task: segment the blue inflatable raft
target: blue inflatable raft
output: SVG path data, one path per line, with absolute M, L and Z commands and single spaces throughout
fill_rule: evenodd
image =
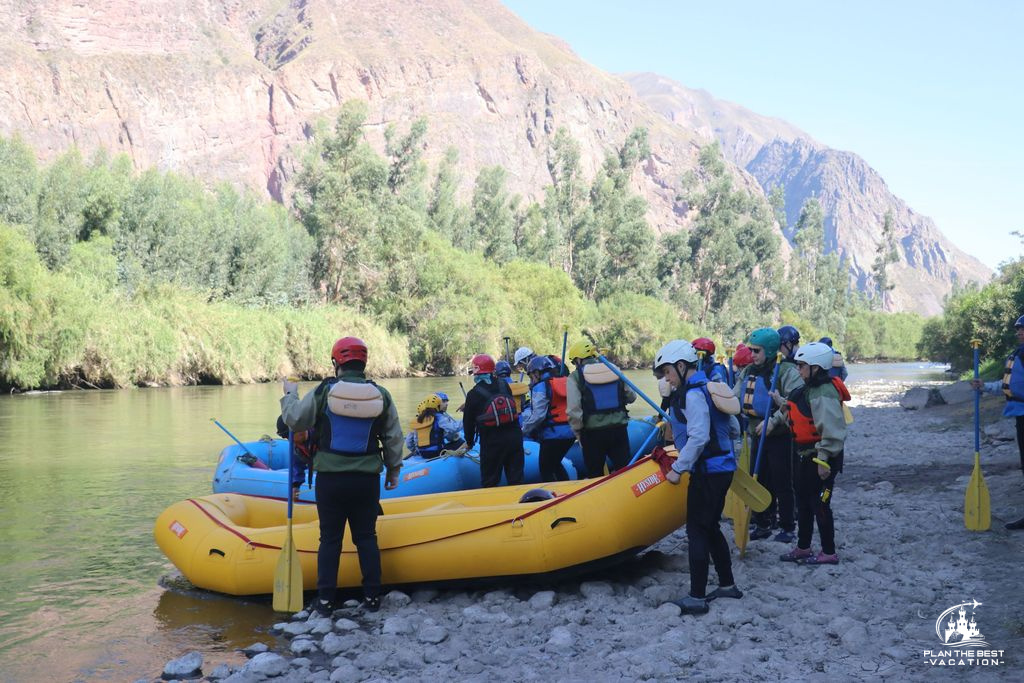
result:
M 213 493 L 237 493 L 282 499 L 286 497 L 288 476 L 288 442 L 280 439 L 267 439 L 243 443 L 244 447 L 234 444 L 222 449 L 213 479 Z M 383 473 L 381 477 L 381 498 L 402 497 L 479 488 L 481 483 L 477 446 L 463 456 L 449 456 L 426 460 L 415 457 L 406 459 L 403 464 L 399 486 L 391 490 L 384 489 Z M 650 421 L 631 420 L 629 427 L 631 449 L 634 454 L 641 449 L 645 455 L 654 447 L 653 439 L 648 439 L 654 428 Z M 524 483 L 539 483 L 540 479 L 538 460 L 539 443 L 525 440 Z M 576 479 L 584 473 L 581 450 L 577 442 L 561 462 L 571 478 Z M 315 502 L 315 492 L 304 479 L 300 485 L 299 501 Z M 259 464 L 250 465 L 245 462 L 247 451 L 258 460 Z

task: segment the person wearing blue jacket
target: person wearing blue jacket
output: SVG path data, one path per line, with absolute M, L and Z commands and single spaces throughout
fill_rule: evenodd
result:
M 525 412 L 522 425 L 524 435 L 539 442 L 539 467 L 541 481 L 564 481 L 570 477 L 560 462 L 576 440 L 567 416 L 566 377 L 557 375 L 560 369 L 548 356 L 535 356 L 527 365 L 527 373 L 530 379 L 531 409 Z
M 996 394 L 1002 393 L 1007 401 L 1003 411 L 1003 417 L 1014 417 L 1016 425 L 1016 433 L 1022 471 L 1024 471 L 1024 314 L 1014 324 L 1018 346 L 1008 357 L 1004 364 L 1004 373 L 1002 379 L 986 383 L 972 379 L 972 385 L 975 390 Z M 1024 517 L 1004 525 L 1008 530 L 1024 530 Z
M 737 465 L 730 432 L 730 417 L 716 408 L 706 387 L 708 379 L 698 367 L 698 355 L 690 341 L 674 340 L 665 345 L 656 356 L 654 365 L 672 386 L 671 403 L 668 412 L 678 456 L 666 476 L 668 482 L 678 485 L 684 472 L 690 473 L 687 495 L 687 512 L 686 531 L 689 543 L 688 554 L 690 581 L 689 594 L 676 602 L 684 614 L 702 614 L 709 611 L 708 601 L 718 598 L 741 598 L 744 594 L 735 586 L 729 546 L 719 525 L 726 498 Z M 718 575 L 719 587 L 706 595 L 710 558 Z

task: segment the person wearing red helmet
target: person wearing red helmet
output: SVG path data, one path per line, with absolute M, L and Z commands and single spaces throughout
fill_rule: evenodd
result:
M 692 345 L 697 352 L 699 356 L 702 356 L 699 368 L 704 374 L 709 381 L 715 381 L 729 384 L 729 375 L 728 370 L 724 365 L 716 361 L 715 355 L 716 347 L 713 341 L 708 338 L 697 338 L 692 341 Z
M 317 563 L 317 597 L 312 608 L 324 617 L 333 612 L 337 588 L 342 540 L 346 523 L 350 526 L 351 536 L 356 547 L 363 579 L 364 607 L 372 612 L 380 608 L 381 565 L 376 529 L 380 495 L 380 474 L 386 465 L 385 488 L 392 489 L 397 486 L 402 460 L 403 435 L 396 407 L 389 392 L 366 378 L 365 369 L 368 353 L 365 343 L 356 337 L 344 337 L 336 342 L 331 353 L 334 376 L 324 380 L 316 389 L 299 399 L 296 382 L 285 380 L 281 404 L 283 421 L 294 432 L 311 429 L 317 449 L 314 459 L 316 502 L 321 536 Z
M 463 415 L 464 436 L 468 448 L 473 447 L 479 435 L 481 482 L 482 487 L 499 486 L 503 470 L 508 485 L 522 484 L 524 463 L 523 437 L 515 401 L 509 384 L 495 375 L 495 359 L 488 354 L 477 354 L 472 359 L 471 364 L 475 386 L 467 393 Z

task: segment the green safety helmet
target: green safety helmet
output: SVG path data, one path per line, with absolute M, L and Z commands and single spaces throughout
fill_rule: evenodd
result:
M 766 327 L 754 330 L 749 336 L 749 344 L 763 348 L 765 352 L 766 360 L 770 360 L 775 358 L 780 348 L 780 335 L 775 329 Z

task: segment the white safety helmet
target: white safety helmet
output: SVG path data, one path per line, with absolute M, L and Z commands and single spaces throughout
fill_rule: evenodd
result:
M 825 370 L 831 369 L 833 365 L 834 350 L 826 344 L 819 342 L 814 342 L 799 347 L 794 356 L 794 360 L 799 363 L 805 363 L 811 366 L 817 366 Z
M 698 356 L 696 350 L 689 341 L 681 340 L 673 340 L 663 346 L 656 355 L 654 363 L 655 369 L 663 365 L 670 364 L 674 366 L 677 362 L 684 361 L 692 364 L 698 362 Z
M 522 346 L 515 350 L 513 357 L 513 365 L 518 366 L 527 362 L 532 357 L 535 355 L 532 349 L 526 346 Z

